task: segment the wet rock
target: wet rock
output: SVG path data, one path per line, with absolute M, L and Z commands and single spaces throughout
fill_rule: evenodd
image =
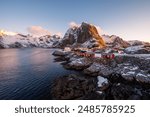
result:
M 61 56 L 60 58 L 60 56 L 55 58 L 54 57 L 54 62 L 61 62 L 66 61 L 66 58 Z

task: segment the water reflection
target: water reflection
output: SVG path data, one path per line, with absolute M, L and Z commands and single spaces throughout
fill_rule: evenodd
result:
M 64 69 L 60 64 L 56 63 L 53 62 L 53 57 L 51 54 L 53 50 L 45 49 L 38 49 L 34 48 L 36 49 L 10 49 L 0 50 L 0 99 L 51 99 L 50 92 L 51 83 L 53 79 L 59 76 L 65 75 L 68 74 L 75 72 L 73 71 L 69 71 Z

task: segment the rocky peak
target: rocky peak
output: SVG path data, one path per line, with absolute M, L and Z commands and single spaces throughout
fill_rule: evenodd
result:
M 129 43 L 118 36 L 114 35 L 108 36 L 110 35 L 102 35 L 102 37 L 105 41 L 107 44 L 108 45 L 112 47 L 121 48 L 119 47 L 123 48 L 121 47 L 125 48 L 130 46 L 130 44 Z
M 87 43 L 90 45 L 93 45 L 90 47 L 95 46 L 104 47 L 106 46 L 105 43 L 100 35 L 99 35 L 97 30 L 95 26 L 84 22 L 80 25 L 82 26 L 76 27 L 75 27 L 68 29 L 68 30 L 65 35 L 63 39 L 62 40 L 61 44 L 64 46 L 69 45 L 82 44 L 86 42 Z M 90 43 L 87 42 L 91 41 L 90 42 Z M 92 43 L 93 41 L 94 43 L 94 44 Z

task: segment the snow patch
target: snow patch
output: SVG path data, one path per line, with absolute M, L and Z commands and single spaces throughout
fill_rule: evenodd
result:
M 137 46 L 132 46 L 125 49 L 126 51 L 133 52 L 139 50 L 144 47 L 144 45 L 141 45 Z
M 106 78 L 99 76 L 97 77 L 98 81 L 97 83 L 99 88 L 100 87 L 101 87 L 105 85 L 106 84 L 108 84 L 108 80 Z

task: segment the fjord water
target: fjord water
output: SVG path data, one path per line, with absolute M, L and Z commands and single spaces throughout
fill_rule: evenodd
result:
M 51 99 L 50 91 L 52 83 L 53 80 L 58 77 L 64 75 L 70 74 L 74 72 L 74 71 L 65 70 L 59 63 L 54 62 L 54 57 L 50 54 L 52 54 L 53 50 L 47 49 L 34 48 L 32 49 L 0 49 L 0 99 L 28 99 Z

